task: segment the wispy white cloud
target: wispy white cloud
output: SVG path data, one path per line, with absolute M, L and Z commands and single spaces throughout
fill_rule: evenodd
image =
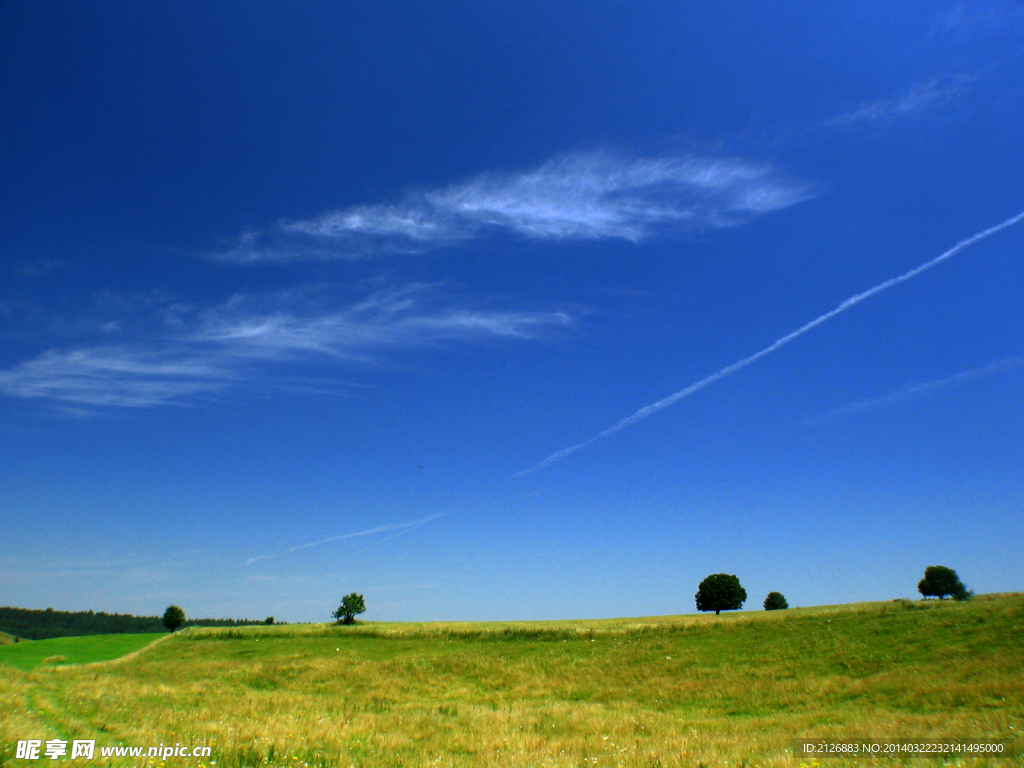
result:
M 413 583 L 415 584 L 402 585 L 370 586 L 365 591 L 374 593 L 385 592 L 417 591 L 435 589 L 440 585 L 433 583 Z
M 120 585 L 142 584 L 166 581 L 185 568 L 192 568 L 196 560 L 209 554 L 199 550 L 189 550 L 176 553 L 154 556 L 135 556 L 79 560 L 62 558 L 62 552 L 49 552 L 53 557 L 41 558 L 38 554 L 32 557 L 17 557 L 0 560 L 0 584 L 66 583 L 94 579 L 112 580 Z
M 195 340 L 220 345 L 234 356 L 267 359 L 283 359 L 297 354 L 316 353 L 340 358 L 365 359 L 366 354 L 388 348 L 433 345 L 449 341 L 468 341 L 490 337 L 529 338 L 555 326 L 569 326 L 571 317 L 563 312 L 499 311 L 460 308 L 424 307 L 431 286 L 413 285 L 398 290 L 377 292 L 362 301 L 340 310 L 300 314 L 288 306 L 272 311 L 250 297 L 239 297 L 205 316 L 203 324 L 194 335 Z
M 844 127 L 859 124 L 875 124 L 922 114 L 946 105 L 955 100 L 977 77 L 964 74 L 955 74 L 950 76 L 934 78 L 926 82 L 913 84 L 902 93 L 895 97 L 885 98 L 860 105 L 857 109 L 824 121 L 823 127 Z
M 15 397 L 44 399 L 91 406 L 144 407 L 177 401 L 187 396 L 217 391 L 227 386 L 234 377 L 231 371 L 212 357 L 199 355 L 182 349 L 161 351 L 141 346 L 123 346 L 107 345 L 63 351 L 50 350 L 36 358 L 22 362 L 0 372 L 0 393 Z M 72 410 L 71 415 L 85 416 L 88 411 Z
M 281 362 L 334 361 L 366 364 L 389 352 L 457 343 L 472 343 L 495 339 L 532 339 L 573 324 L 573 317 L 562 311 L 517 311 L 445 306 L 436 295 L 436 287 L 415 285 L 396 290 L 377 292 L 347 307 L 310 306 L 295 295 L 262 296 L 240 295 L 218 307 L 203 311 L 173 306 L 163 324 L 162 335 L 123 344 L 97 344 L 66 350 L 53 349 L 0 371 L 0 393 L 13 397 L 44 399 L 71 408 L 71 415 L 83 416 L 90 413 L 75 406 L 134 408 L 187 403 L 257 378 L 266 382 L 268 367 Z
M 1024 6 L 1017 0 L 983 0 L 979 2 L 958 2 L 937 14 L 932 24 L 932 32 L 936 34 L 951 35 L 956 38 L 969 39 L 979 33 L 1003 32 L 1018 33 L 1024 24 Z
M 62 269 L 65 265 L 64 260 L 60 259 L 41 258 L 35 260 L 24 262 L 16 267 L 17 272 L 26 277 L 35 278 L 44 277 L 55 271 Z
M 982 367 L 962 371 L 947 377 L 917 384 L 885 395 L 881 397 L 862 400 L 838 407 L 804 422 L 805 426 L 817 425 L 855 414 L 884 408 L 908 401 L 918 397 L 934 393 L 975 380 L 1024 367 L 1024 357 L 1009 357 Z
M 366 204 L 326 213 L 314 219 L 281 222 L 271 231 L 246 233 L 222 258 L 241 262 L 306 260 L 424 251 L 497 233 L 540 240 L 584 240 L 617 239 L 636 242 L 655 236 L 697 229 L 729 227 L 809 198 L 814 193 L 809 185 L 791 180 L 770 166 L 737 159 L 720 159 L 688 155 L 637 159 L 606 152 L 562 154 L 529 171 L 483 173 L 462 183 L 409 193 L 398 203 Z

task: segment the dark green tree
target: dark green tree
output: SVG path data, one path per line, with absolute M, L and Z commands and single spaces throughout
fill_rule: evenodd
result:
M 709 575 L 701 582 L 696 596 L 696 606 L 699 611 L 715 611 L 717 616 L 721 610 L 735 610 L 741 607 L 747 596 L 738 579 L 735 575 L 721 573 Z
M 764 610 L 774 610 L 787 609 L 789 606 L 785 598 L 781 593 L 773 591 L 768 594 L 763 603 Z
M 350 624 L 355 624 L 355 615 L 365 612 L 366 609 L 363 595 L 355 593 L 351 593 L 343 598 L 341 605 L 332 615 L 339 623 Z
M 265 620 L 264 624 L 269 625 L 273 625 L 275 622 L 275 618 L 272 616 L 268 616 Z
M 946 596 L 952 596 L 958 600 L 964 600 L 971 596 L 960 580 L 955 570 L 942 566 L 929 566 L 925 568 L 924 578 L 918 583 L 918 590 L 924 598 L 934 596 L 944 600 Z
M 179 607 L 175 605 L 171 605 L 166 610 L 163 616 L 163 623 L 169 632 L 174 632 L 184 624 L 186 620 L 185 612 Z

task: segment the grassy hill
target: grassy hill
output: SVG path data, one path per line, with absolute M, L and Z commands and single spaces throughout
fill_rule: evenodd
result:
M 212 746 L 217 766 L 644 766 L 800 766 L 790 749 L 794 736 L 850 736 L 883 738 L 960 737 L 1014 738 L 1024 724 L 1024 595 L 981 596 L 969 602 L 885 603 L 711 615 L 573 622 L 316 625 L 185 630 L 128 659 L 104 665 L 0 669 L 0 742 L 11 760 L 14 738 L 95 738 L 98 745 L 175 743 Z M 825 766 L 872 765 L 872 761 L 832 759 Z M 935 759 L 915 758 L 899 764 L 936 766 Z M 947 765 L 984 765 L 984 760 L 960 759 Z M 1021 756 L 998 761 L 1001 766 L 1024 765 Z

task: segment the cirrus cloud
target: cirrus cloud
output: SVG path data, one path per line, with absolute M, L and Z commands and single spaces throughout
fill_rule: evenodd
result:
M 219 306 L 185 314 L 179 305 L 167 308 L 174 320 L 165 324 L 165 333 L 121 343 L 103 342 L 70 349 L 53 349 L 0 370 L 0 394 L 12 397 L 50 401 L 77 415 L 89 415 L 80 406 L 134 408 L 187 403 L 251 381 L 273 381 L 270 371 L 277 364 L 323 363 L 372 365 L 391 351 L 432 348 L 494 340 L 521 340 L 537 338 L 572 325 L 575 319 L 564 311 L 500 310 L 445 305 L 436 294 L 436 286 L 410 285 L 398 289 L 378 291 L 349 306 L 323 308 L 300 292 L 267 296 L 239 295 Z
M 221 258 L 241 262 L 310 260 L 422 252 L 495 234 L 554 241 L 616 239 L 632 242 L 694 230 L 734 226 L 762 214 L 793 205 L 814 195 L 810 185 L 788 179 L 771 166 L 738 159 L 721 159 L 689 155 L 633 159 L 609 152 L 565 153 L 527 171 L 482 173 L 465 182 L 408 193 L 400 202 L 355 205 L 306 220 L 282 221 L 269 231 L 246 233 Z

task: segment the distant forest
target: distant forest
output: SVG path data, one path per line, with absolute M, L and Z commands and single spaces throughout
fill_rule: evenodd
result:
M 7 607 L 0 607 L 0 631 L 23 639 L 38 640 L 51 638 L 100 634 L 124 634 L 166 632 L 161 617 L 143 617 L 124 614 L 87 611 L 81 612 L 67 612 L 50 609 L 36 610 Z M 264 621 L 227 619 L 196 619 L 186 621 L 184 627 L 195 626 L 213 627 L 220 626 L 237 626 L 263 624 Z

